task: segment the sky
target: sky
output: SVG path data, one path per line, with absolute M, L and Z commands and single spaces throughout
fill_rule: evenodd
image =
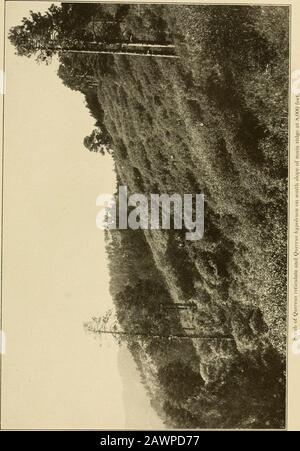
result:
M 91 132 L 95 122 L 85 106 L 83 95 L 66 88 L 57 76 L 58 63 L 55 59 L 50 65 L 39 65 L 32 59 L 15 56 L 13 47 L 6 41 L 6 68 L 4 165 L 3 327 L 6 337 L 6 352 L 3 359 L 2 396 L 2 427 L 18 429 L 81 428 L 160 428 L 162 424 L 152 409 L 130 355 L 126 349 L 120 351 L 116 343 L 109 339 L 101 348 L 98 341 L 84 333 L 83 322 L 104 312 L 113 305 L 108 289 L 109 277 L 105 255 L 103 231 L 96 228 L 95 220 L 97 212 L 96 199 L 99 194 L 115 192 L 115 176 L 111 157 L 88 152 L 83 145 L 83 138 Z M 28 14 L 29 10 L 42 11 L 51 5 L 45 2 L 6 2 L 6 31 Z M 132 406 L 124 405 L 124 399 L 128 399 L 132 389 Z M 120 376 L 120 360 L 127 367 Z

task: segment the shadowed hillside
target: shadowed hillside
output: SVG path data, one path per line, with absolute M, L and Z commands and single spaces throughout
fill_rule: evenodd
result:
M 168 230 L 111 231 L 107 236 L 107 250 L 110 262 L 111 286 L 119 323 L 127 334 L 125 341 L 134 358 L 154 408 L 168 427 L 280 428 L 284 426 L 286 317 L 288 110 L 289 9 L 283 7 L 145 5 L 91 5 L 73 33 L 78 52 L 59 51 L 60 66 L 59 75 L 67 86 L 84 93 L 87 105 L 106 144 L 112 152 L 119 185 L 126 185 L 131 193 L 203 193 L 205 197 L 205 232 L 202 241 L 186 241 L 184 232 Z M 69 26 L 68 17 L 76 18 L 82 6 L 70 5 L 64 12 L 62 20 L 64 30 Z M 175 45 L 172 55 L 179 58 L 165 58 L 162 48 Z M 139 55 L 121 54 L 136 45 L 140 45 Z M 92 52 L 103 47 L 112 51 L 102 55 Z M 136 331 L 142 331 L 146 338 L 136 337 Z M 178 304 L 188 306 L 179 310 Z
M 126 292 L 125 298 L 130 301 L 125 313 L 127 329 L 138 314 L 130 315 L 129 308 L 138 300 L 138 309 L 146 308 L 143 318 L 153 323 L 152 302 L 193 302 L 197 308 L 184 310 L 172 318 L 169 312 L 157 319 L 160 328 L 167 329 L 171 321 L 179 327 L 190 328 L 203 336 L 232 337 L 208 340 L 190 339 L 184 342 L 148 343 L 146 350 L 135 344 L 132 349 L 156 407 L 170 427 L 277 427 L 283 424 L 286 302 L 286 244 L 288 77 L 288 12 L 287 8 L 219 7 L 172 6 L 159 8 L 160 27 L 175 44 L 179 60 L 122 56 L 108 57 L 96 71 L 97 99 L 103 112 L 97 116 L 111 137 L 119 183 L 127 186 L 132 192 L 151 193 L 205 193 L 205 234 L 203 240 L 191 242 L 184 239 L 184 234 L 172 231 L 144 231 L 147 259 L 143 256 L 143 264 L 151 259 L 160 276 L 147 266 L 142 273 L 147 276 L 148 287 L 141 277 L 139 264 L 132 272 L 137 278 L 131 298 L 128 291 L 129 276 L 124 274 L 124 267 L 140 261 L 141 244 L 137 242 L 136 232 L 127 232 L 131 239 L 131 254 L 121 266 L 125 284 L 114 291 Z M 155 33 L 156 7 L 130 7 L 124 20 L 137 40 L 154 41 L 160 39 Z M 126 302 L 123 296 L 116 304 L 119 312 Z M 165 287 L 155 291 L 151 284 L 153 280 Z M 114 258 L 120 263 L 123 243 Z M 113 264 L 111 274 L 113 285 L 117 268 Z M 140 302 L 141 293 L 145 293 L 145 308 Z M 183 355 L 189 356 L 188 363 L 181 360 Z
M 166 404 L 181 426 L 204 426 L 197 410 L 210 412 L 207 425 L 224 425 L 228 421 L 227 427 L 243 426 L 242 409 L 244 414 L 244 427 L 277 424 L 284 407 L 284 378 L 283 374 L 285 346 L 286 296 L 286 220 L 288 46 L 287 39 L 287 10 L 278 8 L 209 8 L 175 7 L 164 12 L 181 57 L 179 61 L 114 57 L 114 76 L 106 75 L 99 80 L 98 98 L 105 112 L 104 123 L 114 142 L 116 165 L 121 181 L 136 192 L 204 193 L 206 201 L 205 232 L 204 240 L 189 243 L 178 233 L 162 231 L 146 231 L 145 235 L 156 265 L 160 271 L 173 301 L 194 301 L 198 310 L 181 313 L 181 323 L 207 334 L 216 334 L 233 337 L 234 341 L 204 342 L 193 339 L 193 346 L 199 357 L 199 370 L 205 384 L 221 386 L 221 391 L 211 403 L 217 411 L 198 400 L 196 393 L 183 395 L 184 403 L 188 403 L 187 415 L 197 412 L 196 418 L 183 421 L 180 402 Z M 275 402 L 273 420 L 268 419 L 269 399 Z M 249 392 L 254 395 L 252 407 Z M 263 399 L 268 391 L 265 408 Z M 234 410 L 237 418 L 228 414 Z

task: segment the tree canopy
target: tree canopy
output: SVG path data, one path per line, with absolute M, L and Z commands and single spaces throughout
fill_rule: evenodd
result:
M 94 129 L 88 137 L 87 135 L 84 139 L 84 145 L 89 151 L 94 152 L 98 152 L 102 154 L 103 155 L 110 152 L 109 145 L 110 145 L 110 141 L 109 136 L 105 134 L 102 130 L 98 129 Z
M 90 19 L 93 9 L 87 5 L 83 7 L 79 4 L 63 4 L 59 6 L 52 4 L 45 13 L 30 11 L 29 17 L 24 17 L 20 25 L 12 27 L 9 32 L 9 38 L 11 42 L 15 47 L 18 55 L 30 57 L 34 55 L 38 62 L 49 62 L 54 54 L 59 52 L 63 48 L 70 48 L 75 45 L 80 45 L 86 37 L 86 32 L 85 27 Z

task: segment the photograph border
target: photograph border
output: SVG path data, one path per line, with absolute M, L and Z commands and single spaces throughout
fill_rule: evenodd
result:
M 292 78 L 292 50 L 293 28 L 293 12 L 296 2 L 282 3 L 248 2 L 217 2 L 185 1 L 119 1 L 113 0 L 101 1 L 69 0 L 60 2 L 45 0 L 31 0 L 31 2 L 40 3 L 77 3 L 132 4 L 156 4 L 175 5 L 180 4 L 184 5 L 245 6 L 283 6 L 289 8 L 289 79 L 288 102 L 288 181 L 287 242 L 287 309 L 286 332 L 286 397 L 285 426 L 283 430 L 289 430 L 289 392 L 288 375 L 290 370 L 289 366 L 290 342 L 290 329 L 291 325 L 290 316 L 291 290 L 289 281 L 290 275 L 290 258 L 291 246 L 290 237 L 292 201 L 291 197 L 292 159 L 292 146 L 291 128 L 293 119 L 292 98 L 291 88 Z M 3 22 L 3 33 L 0 34 L 1 39 L 3 39 L 1 61 L 2 67 L 0 67 L 4 74 L 3 81 L 4 92 L 2 96 L 1 145 L 1 249 L 1 275 L 0 279 L 1 287 L 0 314 L 0 330 L 3 331 L 3 313 L 4 309 L 3 288 L 4 275 L 3 271 L 4 249 L 4 217 L 5 195 L 5 80 L 6 58 L 6 43 L 7 39 L 6 34 L 6 3 L 16 2 L 16 0 L 1 0 L 1 18 Z M 15 429 L 4 429 L 1 427 L 2 423 L 2 379 L 3 355 L 0 351 L 0 429 L 10 431 Z M 229 429 L 231 431 L 237 431 L 241 430 L 254 431 L 257 429 Z M 95 431 L 95 429 L 70 429 L 74 431 L 83 430 Z M 47 429 L 47 431 L 59 430 L 64 431 L 67 429 Z M 271 431 L 275 429 L 258 429 L 259 431 L 266 430 Z M 22 431 L 31 430 L 33 429 L 18 429 Z M 205 431 L 211 429 L 199 429 L 199 431 Z M 17 0 L 24 3 L 28 0 Z M 135 431 L 135 429 L 128 429 L 128 431 Z M 162 431 L 167 431 L 171 429 L 162 429 Z M 40 431 L 44 429 L 34 429 Z M 294 367 L 292 371 L 297 370 Z M 220 429 L 226 431 L 228 429 Z

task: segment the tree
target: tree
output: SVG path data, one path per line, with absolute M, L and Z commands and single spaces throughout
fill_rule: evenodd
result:
M 118 344 L 122 344 L 122 338 L 123 332 L 120 328 L 114 312 L 110 309 L 101 317 L 94 317 L 88 322 L 84 323 L 84 328 L 87 333 L 90 333 L 97 337 L 100 337 L 104 334 L 109 334 L 114 337 Z
M 8 36 L 11 42 L 16 48 L 18 55 L 30 57 L 34 54 L 36 54 L 37 61 L 43 61 L 48 62 L 51 58 L 57 47 L 61 45 L 60 38 L 60 31 L 62 28 L 62 9 L 52 4 L 45 14 L 37 13 L 30 11 L 29 18 L 23 17 L 22 24 L 11 28 Z
M 85 147 L 90 151 L 93 152 L 100 152 L 104 156 L 106 152 L 110 154 L 110 147 L 109 149 L 110 141 L 109 136 L 107 135 L 99 129 L 94 129 L 90 135 L 85 137 L 83 142 Z
M 133 339 L 140 341 L 155 339 L 163 340 L 162 339 L 179 341 L 183 340 L 198 339 L 202 341 L 207 342 L 218 340 L 231 340 L 233 339 L 230 337 L 204 336 L 197 333 L 189 333 L 183 330 L 177 329 L 173 332 L 170 323 L 165 331 L 160 323 L 159 325 L 158 319 L 148 315 L 145 317 L 133 319 L 131 315 L 124 322 L 124 318 L 120 317 L 120 310 L 119 308 L 116 315 L 112 310 L 108 310 L 103 316 L 98 317 L 94 317 L 89 321 L 84 324 L 84 329 L 88 332 L 98 336 L 109 334 L 120 344 L 124 341 L 130 341 Z M 140 313 L 140 316 L 146 313 L 145 311 Z M 124 327 L 121 326 L 120 322 L 124 323 Z M 132 311 L 138 313 L 136 309 Z M 146 317 L 148 321 L 144 321 Z M 129 318 L 131 321 L 127 322 Z
M 31 11 L 28 18 L 23 18 L 21 25 L 12 27 L 9 32 L 9 38 L 12 44 L 16 47 L 18 55 L 30 57 L 35 54 L 37 62 L 49 62 L 54 54 L 70 53 L 95 54 L 115 54 L 152 56 L 152 52 L 157 56 L 178 57 L 172 54 L 174 46 L 157 45 L 149 45 L 145 43 L 125 43 L 120 34 L 120 19 L 106 13 L 104 9 L 100 12 L 99 5 L 63 4 L 60 6 L 52 5 L 44 14 Z M 162 47 L 170 47 L 171 54 L 162 55 Z M 97 30 L 94 29 L 97 22 Z M 97 18 L 95 23 L 95 14 Z
M 95 63 L 94 58 L 87 58 L 82 55 L 71 53 L 62 53 L 59 58 L 60 65 L 57 73 L 59 77 L 62 81 L 64 85 L 71 89 L 75 91 L 80 91 L 86 93 L 90 90 L 95 88 L 97 84 L 96 78 L 95 67 Z
M 31 11 L 28 18 L 24 17 L 21 24 L 10 29 L 8 37 L 11 42 L 15 47 L 18 55 L 30 57 L 35 54 L 37 62 L 42 61 L 48 63 L 54 54 L 64 49 L 77 48 L 82 48 L 87 34 L 84 26 L 89 21 L 93 10 L 85 5 L 84 8 L 86 15 L 79 14 L 81 10 L 78 5 L 67 5 L 57 6 L 52 4 L 44 14 Z

